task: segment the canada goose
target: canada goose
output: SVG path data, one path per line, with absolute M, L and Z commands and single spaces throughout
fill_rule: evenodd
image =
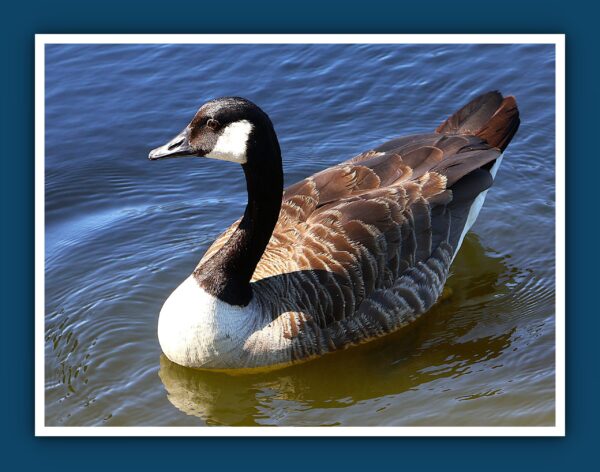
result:
M 202 106 L 187 127 L 168 143 L 149 152 L 149 160 L 185 156 L 209 157 L 241 164 L 247 182 L 248 202 L 244 215 L 215 240 L 191 275 L 170 295 L 159 314 L 158 335 L 162 350 L 171 361 L 187 367 L 213 369 L 242 369 L 286 366 L 382 336 L 414 322 L 436 302 L 448 277 L 450 265 L 478 214 L 501 161 L 501 155 L 519 127 L 519 114 L 514 97 L 504 97 L 498 92 L 490 92 L 477 97 L 446 120 L 434 132 L 397 138 L 283 189 L 283 175 L 280 149 L 274 128 L 267 114 L 247 99 L 232 97 L 213 99 Z

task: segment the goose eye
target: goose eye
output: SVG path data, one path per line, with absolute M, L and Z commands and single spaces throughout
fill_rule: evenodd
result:
M 212 118 L 211 118 L 206 122 L 206 126 L 212 129 L 212 130 L 216 130 L 219 126 L 219 122 L 216 120 Z

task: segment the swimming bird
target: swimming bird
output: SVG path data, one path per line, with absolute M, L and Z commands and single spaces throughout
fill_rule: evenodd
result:
M 249 100 L 237 97 L 216 98 L 204 104 L 183 131 L 165 145 L 150 151 L 149 160 L 196 155 L 240 164 L 246 178 L 248 201 L 244 214 L 210 245 L 193 273 L 182 282 L 167 299 L 159 314 L 158 336 L 161 349 L 170 360 L 185 367 L 217 370 L 275 368 L 315 358 L 392 333 L 422 317 L 440 297 L 451 266 L 466 234 L 475 221 L 500 164 L 503 153 L 521 123 L 515 98 L 495 91 L 480 95 L 448 118 L 432 132 L 398 137 L 284 188 L 281 152 L 274 127 L 267 113 Z

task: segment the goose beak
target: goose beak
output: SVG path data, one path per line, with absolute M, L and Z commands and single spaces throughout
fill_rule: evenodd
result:
M 194 155 L 195 154 L 190 145 L 189 140 L 189 132 L 187 128 L 166 144 L 151 150 L 148 156 L 149 160 L 156 160 L 160 159 Z

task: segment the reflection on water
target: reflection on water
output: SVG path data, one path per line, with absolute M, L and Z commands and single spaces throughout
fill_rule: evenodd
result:
M 552 45 L 97 45 L 55 44 L 46 46 L 45 251 L 45 413 L 48 426 L 167 426 L 218 424 L 302 425 L 548 425 L 554 423 L 554 50 Z M 185 370 L 162 359 L 156 333 L 158 313 L 166 298 L 188 275 L 216 236 L 243 213 L 246 196 L 243 173 L 232 165 L 208 159 L 174 159 L 152 164 L 147 159 L 148 150 L 175 135 L 205 99 L 234 94 L 252 99 L 270 114 L 279 135 L 287 185 L 398 135 L 430 131 L 466 100 L 493 88 L 517 96 L 523 120 L 482 211 L 455 262 L 446 297 L 412 329 L 360 347 L 280 371 L 250 376 L 232 376 Z
M 515 329 L 514 324 L 498 322 L 499 309 L 511 295 L 510 290 L 525 274 L 506 265 L 504 258 L 489 256 L 475 237 L 470 235 L 454 265 L 454 273 L 448 284 L 444 298 L 416 326 L 373 342 L 306 363 L 280 370 L 257 374 L 234 375 L 189 369 L 176 365 L 161 354 L 159 374 L 172 404 L 184 413 L 198 417 L 208 424 L 223 425 L 287 424 L 286 418 L 272 414 L 283 405 L 292 410 L 344 408 L 379 397 L 400 397 L 407 392 L 427 389 L 427 385 L 437 380 L 449 378 L 456 379 L 478 368 L 489 369 L 503 352 L 510 349 Z M 479 392 L 464 396 L 462 400 L 494 395 L 500 392 L 480 383 Z M 410 424 L 412 418 L 399 417 L 396 424 Z M 466 422 L 477 423 L 477 417 Z M 425 390 L 423 400 L 429 394 Z

